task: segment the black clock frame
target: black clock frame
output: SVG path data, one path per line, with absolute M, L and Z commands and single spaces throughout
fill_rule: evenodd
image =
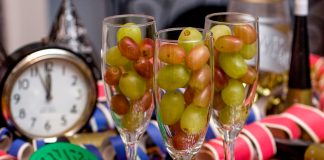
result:
M 72 53 L 82 60 L 83 61 L 84 61 L 87 66 L 91 70 L 91 74 L 93 78 L 93 79 L 98 80 L 98 78 L 95 74 L 99 72 L 94 62 L 87 61 L 83 56 L 65 47 L 52 43 L 39 42 L 35 42 L 26 45 L 18 49 L 8 56 L 7 55 L 6 60 L 0 67 L 0 98 L 3 93 L 4 85 L 4 84 L 10 73 L 20 61 L 24 59 L 27 56 L 37 51 L 44 49 L 48 49 L 52 48 L 59 49 L 67 50 L 68 52 Z M 8 124 L 8 123 L 4 117 L 4 113 L 2 111 L 2 100 L 0 100 L 0 128 L 2 127 L 6 127 L 14 133 L 15 133 L 14 136 L 24 137 L 27 138 L 27 137 L 16 131 L 12 124 Z M 92 115 L 95 109 L 95 107 L 94 106 L 91 115 Z M 81 130 L 86 127 L 86 124 L 80 129 Z M 92 117 L 90 116 L 89 115 L 88 120 Z M 96 95 L 97 93 L 97 87 L 96 89 Z

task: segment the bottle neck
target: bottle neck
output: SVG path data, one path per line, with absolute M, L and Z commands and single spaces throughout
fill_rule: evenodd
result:
M 289 74 L 289 78 L 288 85 L 289 88 L 300 89 L 311 89 L 310 69 L 309 66 L 309 43 L 308 36 L 307 21 L 307 17 L 305 16 L 296 16 L 295 18 L 293 38 L 291 54 L 292 54 L 291 59 Z
M 312 91 L 309 89 L 289 89 L 288 94 L 287 92 L 286 102 L 286 106 L 290 106 L 295 103 L 301 103 L 307 105 L 312 105 Z
M 308 0 L 294 0 L 294 15 L 297 16 L 307 16 L 308 14 Z

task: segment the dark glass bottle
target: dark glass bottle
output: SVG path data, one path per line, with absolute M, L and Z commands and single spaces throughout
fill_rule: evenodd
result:
M 52 26 L 49 36 L 49 42 L 66 47 L 79 54 L 85 59 L 92 69 L 97 79 L 100 79 L 100 67 L 99 55 L 96 51 L 94 47 L 87 34 L 87 30 L 85 28 L 80 22 L 76 9 L 72 0 L 62 0 L 62 2 L 55 21 Z
M 7 55 L 3 47 L 0 42 L 0 91 L 2 90 L 3 84 L 2 80 L 4 77 L 6 73 L 8 64 L 7 59 Z M 4 119 L 3 118 L 2 110 L 0 108 L 0 128 L 5 126 L 6 123 Z M 1 103 L 0 105 L 1 107 Z
M 308 10 L 308 0 L 295 0 L 294 7 L 294 23 L 293 36 L 291 58 L 289 74 L 288 86 L 288 90 L 285 107 L 282 108 L 281 111 L 295 103 L 300 103 L 308 105 L 312 105 L 312 96 L 310 72 L 309 63 L 309 42 L 307 22 Z
M 0 67 L 5 63 L 7 56 L 5 51 L 2 45 L 0 43 Z

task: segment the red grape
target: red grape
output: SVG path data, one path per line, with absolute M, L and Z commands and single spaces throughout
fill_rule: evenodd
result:
M 240 51 L 243 46 L 243 44 L 241 40 L 235 36 L 230 35 L 226 35 L 218 38 L 215 42 L 215 48 L 219 51 L 225 53 L 234 53 Z
M 154 54 L 154 50 L 155 46 L 154 45 L 154 41 L 152 39 L 148 38 L 144 38 L 141 43 L 140 45 L 140 49 L 141 55 L 147 59 L 148 59 L 152 58 Z
M 135 64 L 134 62 L 134 67 L 137 73 L 145 78 L 149 79 L 150 78 L 152 77 L 153 73 L 153 64 L 147 59 L 143 57 L 140 57 L 136 62 Z
M 214 70 L 214 86 L 216 90 L 220 90 L 224 88 L 228 83 L 229 77 L 224 72 L 221 68 L 217 67 L 215 67 Z
M 150 108 L 153 104 L 152 94 L 149 91 L 145 92 L 145 93 L 141 99 L 131 101 L 131 106 L 132 106 L 134 111 L 140 112 L 144 112 Z
M 192 70 L 197 70 L 204 66 L 207 62 L 209 60 L 210 54 L 209 50 L 205 45 L 201 44 L 192 48 L 191 50 L 186 57 L 185 61 L 188 68 Z
M 180 123 L 177 123 L 171 126 L 170 127 L 172 134 L 174 134 L 174 136 L 172 138 L 172 143 L 174 148 L 178 150 L 185 150 L 190 148 L 191 147 L 198 141 L 200 134 L 192 135 L 188 135 L 182 131 L 180 127 Z
M 206 87 L 202 90 L 196 90 L 194 94 L 193 104 L 194 104 L 200 107 L 209 107 L 210 102 L 211 98 L 211 88 L 212 87 L 208 86 Z
M 139 47 L 133 39 L 127 36 L 123 38 L 119 41 L 118 46 L 119 49 L 122 55 L 126 57 L 131 60 L 136 61 L 140 56 L 140 51 Z
M 153 104 L 153 98 L 151 93 L 149 92 L 145 92 L 145 93 L 140 101 L 141 102 L 141 106 L 144 110 L 145 111 L 149 109 Z
M 255 29 L 250 25 L 236 25 L 238 26 L 234 26 L 234 33 L 238 38 L 242 40 L 244 44 L 251 44 L 255 42 L 257 38 L 257 34 Z
M 194 89 L 190 88 L 192 87 L 187 87 L 187 88 L 184 93 L 184 97 L 186 104 L 187 105 L 191 104 L 193 101 L 193 100 L 195 93 Z
M 215 92 L 213 102 L 213 108 L 217 110 L 221 110 L 222 108 L 226 107 L 226 105 L 223 100 L 221 96 L 220 92 Z
M 192 72 L 191 79 L 189 81 L 189 85 L 193 88 L 201 90 L 205 88 L 211 81 L 211 75 L 212 75 L 210 66 L 209 65 L 205 65 L 200 69 Z
M 110 85 L 118 85 L 120 78 L 122 74 L 121 69 L 120 71 L 119 67 L 111 66 L 113 67 L 109 67 L 106 71 L 104 77 L 105 82 Z
M 248 84 L 253 84 L 256 79 L 257 75 L 256 70 L 254 68 L 250 67 L 249 67 L 247 72 L 244 76 L 239 79 L 241 82 Z
M 181 64 L 184 60 L 186 54 L 184 49 L 178 45 L 176 44 L 165 44 L 161 46 L 159 50 L 159 56 L 158 56 L 160 60 L 166 63 L 171 64 Z
M 125 96 L 121 94 L 118 94 L 111 97 L 111 110 L 116 113 L 120 115 L 124 115 L 124 114 L 128 113 L 130 106 L 128 101 L 126 97 Z

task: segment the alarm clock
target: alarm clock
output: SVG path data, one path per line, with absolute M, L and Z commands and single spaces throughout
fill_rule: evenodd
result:
M 16 51 L 9 57 L 6 69 L 6 74 L 2 78 L 0 85 L 1 101 L 1 107 L 3 118 L 8 126 L 13 129 L 20 135 L 30 138 L 49 138 L 63 136 L 68 136 L 73 134 L 80 130 L 88 121 L 95 107 L 97 94 L 96 80 L 90 66 L 81 56 L 68 49 L 56 46 L 39 43 L 35 43 L 26 46 Z

